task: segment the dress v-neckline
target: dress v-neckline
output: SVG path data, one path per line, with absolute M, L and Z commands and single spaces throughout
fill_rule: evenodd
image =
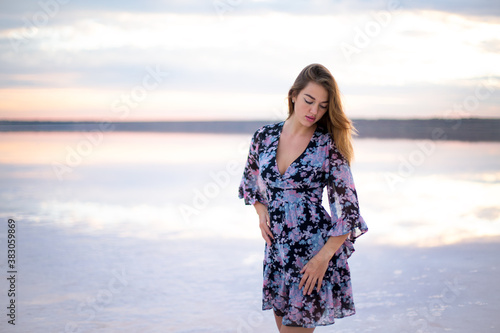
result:
M 294 160 L 288 165 L 283 174 L 280 171 L 278 165 L 277 158 L 277 154 L 279 143 L 285 122 L 283 121 L 279 129 L 278 135 L 278 139 L 276 142 L 274 152 L 274 162 L 275 170 L 277 171 L 278 175 L 282 177 L 286 175 L 291 166 L 297 162 L 305 153 L 309 148 L 316 134 L 318 127 L 317 125 L 310 139 L 308 144 L 302 153 Z

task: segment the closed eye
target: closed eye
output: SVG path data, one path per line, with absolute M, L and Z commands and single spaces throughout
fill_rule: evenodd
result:
M 310 101 L 305 98 L 304 99 L 304 100 L 306 103 L 311 105 L 312 103 L 313 105 L 313 101 Z
M 326 109 L 329 107 L 326 105 L 320 105 L 321 108 Z

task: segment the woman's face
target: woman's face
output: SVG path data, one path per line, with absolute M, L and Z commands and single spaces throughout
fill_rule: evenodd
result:
M 328 91 L 322 86 L 313 82 L 309 82 L 304 89 L 299 92 L 296 97 L 292 97 L 292 101 L 294 102 L 294 111 L 293 115 L 303 126 L 309 127 L 313 125 L 321 119 L 328 109 Z

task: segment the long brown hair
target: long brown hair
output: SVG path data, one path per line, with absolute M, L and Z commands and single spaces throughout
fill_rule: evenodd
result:
M 294 105 L 292 102 L 292 98 L 297 96 L 299 92 L 305 88 L 309 82 L 314 82 L 324 87 L 328 93 L 328 109 L 318 123 L 326 128 L 330 134 L 340 152 L 350 165 L 354 157 L 354 153 L 352 143 L 352 135 L 357 133 L 352 123 L 345 114 L 343 110 L 340 93 L 336 81 L 328 69 L 322 65 L 318 64 L 312 64 L 305 67 L 298 76 L 289 91 L 288 95 L 289 117 L 294 113 Z

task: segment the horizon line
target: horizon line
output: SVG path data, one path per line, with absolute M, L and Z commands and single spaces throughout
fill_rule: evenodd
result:
M 0 119 L 0 123 L 203 123 L 219 123 L 223 122 L 228 123 L 259 122 L 268 122 L 272 123 L 286 120 L 286 118 L 282 119 L 199 119 L 183 120 L 175 119 L 137 120 L 113 120 L 109 119 L 93 120 L 73 120 L 57 119 L 53 120 L 35 119 Z M 500 120 L 500 117 L 482 117 L 478 116 L 470 117 L 439 117 L 424 117 L 420 118 L 414 117 L 400 117 L 402 118 L 394 117 L 366 118 L 362 117 L 354 117 L 349 119 L 353 121 L 372 121 L 385 120 L 408 121 L 435 120 L 471 120 L 475 119 L 480 120 Z

